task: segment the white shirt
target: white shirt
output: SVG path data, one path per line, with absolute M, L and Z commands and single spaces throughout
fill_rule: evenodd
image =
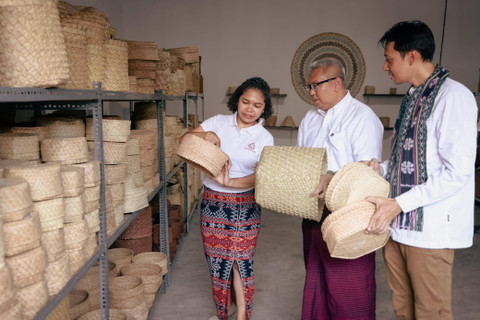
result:
M 372 110 L 366 105 L 355 99 L 347 92 L 344 98 L 336 105 L 326 112 L 319 109 L 309 110 L 301 122 L 298 133 L 297 146 L 308 147 L 327 148 L 328 166 L 329 170 L 337 171 L 346 164 L 353 162 L 375 158 L 380 159 L 381 157 L 383 133 L 383 126 L 378 118 Z
M 221 150 L 225 152 L 230 158 L 232 165 L 230 172 L 230 178 L 238 178 L 247 176 L 254 173 L 262 151 L 265 146 L 273 146 L 274 142 L 273 136 L 262 126 L 263 119 L 259 119 L 259 122 L 251 127 L 239 129 L 236 121 L 237 113 L 230 115 L 216 115 L 202 122 L 201 127 L 206 131 L 211 131 L 217 134 L 221 141 Z M 238 193 L 247 191 L 253 189 L 253 187 L 243 189 L 233 188 L 228 188 L 205 176 L 203 184 L 209 188 L 221 192 Z
M 404 212 L 423 206 L 424 223 L 422 232 L 392 229 L 391 234 L 393 240 L 403 244 L 417 247 L 437 249 L 446 248 L 461 248 L 470 247 L 473 241 L 474 209 L 474 162 L 476 153 L 477 119 L 477 106 L 472 92 L 457 81 L 447 78 L 440 88 L 431 115 L 426 121 L 427 129 L 426 163 L 428 179 L 425 183 L 416 186 L 395 198 Z M 388 165 L 387 161 L 381 164 L 386 174 Z

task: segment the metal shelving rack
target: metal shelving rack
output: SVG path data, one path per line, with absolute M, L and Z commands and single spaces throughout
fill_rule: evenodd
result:
M 93 265 L 98 262 L 100 267 L 100 300 L 101 320 L 109 319 L 108 272 L 108 249 L 118 237 L 138 215 L 141 210 L 128 214 L 121 225 L 110 238 L 107 237 L 106 222 L 103 144 L 102 131 L 103 101 L 130 101 L 131 107 L 134 101 L 155 101 L 157 105 L 158 122 L 159 132 L 158 136 L 159 142 L 159 162 L 160 184 L 148 197 L 149 203 L 158 192 L 163 192 L 159 199 L 160 203 L 161 249 L 167 256 L 168 261 L 170 261 L 168 242 L 168 224 L 166 202 L 166 187 L 163 136 L 163 124 L 162 103 L 162 95 L 161 90 L 152 95 L 126 92 L 102 91 L 100 83 L 95 83 L 92 90 L 49 89 L 35 88 L 10 88 L 0 87 L 0 106 L 7 106 L 22 110 L 32 110 L 40 112 L 46 110 L 86 110 L 92 112 L 94 128 L 94 141 L 95 159 L 100 161 L 101 175 L 100 206 L 99 214 L 100 222 L 100 230 L 98 234 L 98 248 L 77 273 L 73 275 L 66 285 L 38 312 L 34 319 L 45 319 L 76 285 Z M 169 283 L 170 271 L 166 276 Z M 165 287 L 160 291 L 165 291 Z

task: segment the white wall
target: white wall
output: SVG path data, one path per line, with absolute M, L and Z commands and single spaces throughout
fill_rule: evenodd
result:
M 434 62 L 438 62 L 440 50 L 445 0 L 339 0 L 335 1 L 293 0 L 108 0 L 101 1 L 72 0 L 72 4 L 93 5 L 109 15 L 111 24 L 118 29 L 117 37 L 131 40 L 156 41 L 160 47 L 168 48 L 187 46 L 197 46 L 202 57 L 202 74 L 204 78 L 204 91 L 206 104 L 205 117 L 228 112 L 226 91 L 229 86 L 237 86 L 248 77 L 261 76 L 273 87 L 278 88 L 288 96 L 275 102 L 275 110 L 278 116 L 277 125 L 288 115 L 292 116 L 298 126 L 309 106 L 299 98 L 291 82 L 290 67 L 294 54 L 303 41 L 319 33 L 328 32 L 341 33 L 352 39 L 359 47 L 365 59 L 366 67 L 365 85 L 374 85 L 377 93 L 388 93 L 390 87 L 397 87 L 397 92 L 404 93 L 408 85 L 395 86 L 382 70 L 383 60 L 383 49 L 377 46 L 377 41 L 390 26 L 401 20 L 419 19 L 427 23 L 434 33 L 437 45 Z M 480 0 L 449 0 L 448 4 L 442 62 L 450 71 L 453 78 L 463 83 L 474 92 L 478 90 L 480 62 Z M 367 102 L 379 116 L 391 116 L 391 123 L 396 116 L 400 99 L 389 100 L 374 98 Z M 290 132 L 277 130 L 274 134 L 278 144 L 290 144 Z M 356 97 L 363 101 L 362 90 Z

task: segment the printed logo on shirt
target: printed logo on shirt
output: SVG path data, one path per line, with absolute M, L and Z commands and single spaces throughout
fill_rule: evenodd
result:
M 255 152 L 255 143 L 251 143 L 246 147 L 245 148 L 245 149 L 250 151 Z

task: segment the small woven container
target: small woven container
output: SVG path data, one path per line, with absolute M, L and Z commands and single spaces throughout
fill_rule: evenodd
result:
M 143 209 L 137 217 L 125 230 L 118 238 L 126 240 L 129 239 L 137 239 L 146 237 L 152 235 L 152 206 L 148 206 Z
M 114 242 L 113 247 L 127 248 L 131 249 L 134 253 L 135 254 L 137 254 L 145 252 L 151 252 L 152 250 L 152 234 L 149 234 L 151 235 L 145 237 L 134 239 L 130 239 L 126 240 L 122 239 L 118 239 Z
M 99 210 L 97 209 L 95 210 L 94 210 L 85 214 L 85 219 L 87 223 L 88 229 L 88 233 L 91 234 L 100 231 L 100 225 L 99 214 Z
M 70 307 L 69 320 L 75 320 L 89 312 L 89 293 L 85 290 L 77 290 L 73 289 L 69 294 L 70 298 Z M 98 317 L 94 319 L 100 319 Z
M 48 300 L 48 292 L 44 278 L 42 280 L 36 283 L 26 287 L 22 288 L 17 291 L 17 298 L 23 307 L 23 311 L 24 319 L 32 319 L 38 312 L 42 308 L 47 304 Z
M 124 183 L 115 183 L 117 184 L 113 184 L 105 186 L 106 190 L 110 190 L 111 195 L 114 202 L 122 202 L 122 205 L 125 198 L 125 187 Z
M 47 264 L 45 271 L 45 278 L 47 286 L 49 296 L 57 294 L 67 283 L 71 277 L 70 267 L 69 256 L 65 251 L 60 258 Z
M 310 197 L 311 192 L 317 187 L 322 174 L 326 173 L 327 169 L 327 156 L 325 148 L 317 148 L 295 147 L 279 146 L 269 147 L 263 149 L 256 171 L 255 198 L 258 204 L 265 208 L 291 215 L 297 216 L 316 221 L 320 221 L 323 211 L 324 203 L 315 197 Z
M 108 142 L 104 142 L 103 147 L 104 145 L 104 163 L 107 164 L 124 164 L 126 160 L 126 144 L 124 143 Z
M 39 159 L 39 140 L 38 135 L 34 134 L 26 133 L 4 133 L 0 135 L 0 158 L 4 159 L 25 160 L 34 160 Z
M 38 213 L 34 212 L 26 215 L 24 219 L 18 221 L 6 223 L 3 224 L 5 248 L 5 256 L 10 257 L 32 249 L 38 247 L 40 244 L 41 227 Z
M 64 164 L 69 164 L 80 163 L 88 161 L 88 151 L 87 142 L 85 137 L 72 137 L 68 138 L 52 138 L 44 139 L 41 144 L 42 161 L 47 162 L 58 162 Z
M 112 320 L 127 320 L 127 315 L 125 314 L 121 311 L 116 309 L 109 309 L 109 319 Z M 100 319 L 100 310 L 94 310 L 96 311 L 91 311 L 85 314 L 78 318 L 78 320 L 96 320 Z
M 65 240 L 65 250 L 79 250 L 83 248 L 88 237 L 88 228 L 85 219 L 80 220 L 82 221 L 70 223 L 65 224 L 64 228 Z
M 30 188 L 28 182 L 22 178 L 10 178 L 8 179 L 0 179 L 0 200 L 0 217 L 2 221 L 7 222 L 17 221 L 23 219 L 32 209 L 32 202 Z
M 67 165 L 68 166 L 62 166 L 61 171 L 62 180 L 64 191 L 64 197 L 73 197 L 81 195 L 85 189 L 84 184 L 85 186 L 85 169 L 78 167 L 71 166 Z
M 156 42 L 140 41 L 132 41 L 128 40 L 128 46 L 129 50 L 128 57 L 129 60 L 152 60 L 157 61 L 159 60 L 158 55 L 158 46 Z
M 0 47 L 9 49 L 0 51 L 0 86 L 5 87 L 55 87 L 65 82 L 69 76 L 68 63 L 64 40 L 61 29 L 58 9 L 56 0 L 20 0 L 16 1 L 4 1 L 0 2 Z
M 127 168 L 128 162 L 127 165 L 123 164 L 113 165 L 105 165 L 104 169 L 105 175 L 105 181 L 106 185 L 117 184 L 125 182 L 127 170 Z M 125 158 L 128 159 L 128 156 Z
M 86 211 L 85 204 L 85 194 L 81 194 L 80 196 L 64 198 L 65 209 L 64 220 L 65 224 L 69 224 L 82 221 L 84 219 L 84 215 Z
M 102 119 L 102 133 L 103 141 L 110 142 L 125 142 L 129 139 L 131 122 L 130 120 L 106 119 Z M 93 118 L 86 118 L 86 136 L 87 140 L 94 141 Z
M 141 171 L 141 167 L 140 162 L 141 162 L 140 155 L 136 154 L 138 155 L 127 155 L 126 157 L 126 161 L 127 173 L 130 173 L 137 172 Z
M 85 190 L 85 200 L 86 202 L 93 201 L 98 201 L 100 198 L 100 186 L 98 185 L 99 186 L 90 187 L 86 187 Z
M 17 177 L 23 178 L 29 182 L 32 199 L 34 201 L 41 201 L 63 196 L 63 185 L 61 177 L 61 169 L 60 165 L 52 163 L 43 163 L 41 164 L 37 164 L 10 166 L 4 167 L 5 171 L 4 174 L 6 178 Z
M 41 237 L 41 242 L 45 250 L 47 258 L 47 262 L 57 261 L 62 256 L 65 251 L 65 243 L 64 228 L 59 228 L 61 229 L 56 229 L 44 232 L 42 232 Z
M 176 154 L 193 166 L 198 168 L 203 171 L 212 176 L 217 176 L 229 158 L 220 148 L 209 142 L 192 134 L 189 134 L 184 137 L 182 142 L 177 149 Z
M 44 270 L 47 266 L 46 255 L 42 245 L 35 248 L 14 256 L 8 257 L 6 258 L 6 262 L 12 271 L 13 281 L 17 288 L 24 288 L 40 281 L 43 279 Z
M 145 302 L 144 291 L 144 287 L 141 278 L 136 276 L 122 276 L 111 279 L 110 278 L 109 289 L 110 304 L 113 308 L 117 308 L 121 310 L 128 309 L 132 309 L 141 304 Z
M 165 254 L 161 252 L 146 252 L 135 255 L 132 259 L 132 263 L 152 263 L 157 265 L 161 267 L 162 271 L 161 274 L 162 276 L 168 272 L 168 261 L 166 254 Z
M 150 263 L 137 263 L 133 264 L 130 264 L 123 266 L 121 271 L 123 275 L 128 276 L 128 275 L 140 277 L 142 280 L 144 288 L 144 293 L 156 293 L 160 287 L 163 281 L 161 274 L 162 269 L 158 265 Z
M 85 256 L 86 260 L 90 259 L 98 248 L 97 242 L 97 238 L 98 238 L 96 233 L 90 233 L 88 237 L 84 248 Z
M 325 199 L 325 203 L 331 212 L 335 211 L 351 203 L 357 202 L 362 200 L 368 196 L 376 196 L 387 197 L 389 192 L 390 186 L 388 182 L 366 165 L 357 162 L 353 162 L 342 167 L 333 177 L 327 189 Z
M 64 221 L 65 207 L 64 198 L 58 198 L 54 199 L 36 202 L 33 203 L 33 207 L 36 212 L 38 212 L 40 219 L 42 232 L 48 231 L 61 228 L 64 226 Z
M 84 264 L 86 260 L 84 247 L 80 249 L 69 250 L 65 250 L 69 257 L 69 265 L 71 273 L 73 274 L 77 273 Z
M 139 155 L 140 151 L 140 146 L 139 141 L 140 140 L 131 138 L 126 142 L 127 144 L 127 156 L 135 155 Z
M 100 161 L 96 160 L 92 160 L 84 163 L 74 164 L 72 166 L 84 168 L 85 172 L 85 187 L 91 187 L 95 186 L 100 185 Z
M 355 259 L 374 251 L 384 246 L 388 240 L 390 234 L 390 230 L 385 233 L 380 235 L 366 234 L 365 231 L 371 218 L 375 211 L 375 205 L 371 203 L 363 201 L 358 201 L 345 206 L 329 215 L 322 226 L 322 233 L 330 253 L 331 257 L 346 259 Z
M 82 119 L 70 118 L 60 118 L 56 119 L 50 119 L 46 122 L 47 132 L 47 138 L 64 138 L 85 137 L 85 125 Z
M 120 272 L 122 267 L 126 264 L 130 264 L 134 255 L 134 254 L 133 250 L 126 248 L 114 248 L 108 250 L 108 257 L 109 261 L 111 261 L 115 263 L 116 269 L 119 274 Z
M 93 201 L 86 201 L 85 204 L 85 212 L 90 212 L 96 210 L 100 208 L 100 204 L 99 200 L 95 200 Z

